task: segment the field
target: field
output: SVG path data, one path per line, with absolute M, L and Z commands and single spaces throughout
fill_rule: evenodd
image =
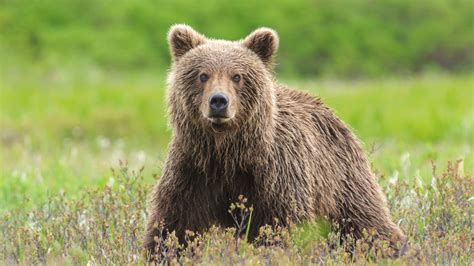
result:
M 164 79 L 154 73 L 123 76 L 92 72 L 79 79 L 76 73 L 59 72 L 25 78 L 6 77 L 0 85 L 0 263 L 71 263 L 75 264 L 96 263 L 144 263 L 140 245 L 146 213 L 146 197 L 152 185 L 159 177 L 171 132 L 167 124 Z M 425 75 L 412 77 L 352 81 L 316 80 L 284 82 L 323 98 L 363 141 L 373 167 L 387 196 L 394 218 L 409 236 L 410 249 L 405 256 L 396 260 L 401 263 L 420 263 L 467 264 L 473 262 L 473 176 L 474 76 Z M 255 264 L 260 263 L 308 263 L 381 262 L 389 259 L 360 242 L 351 258 L 340 245 L 330 250 L 327 244 L 336 238 L 324 221 L 285 229 L 265 230 L 263 246 L 254 246 L 234 237 L 232 229 L 215 228 L 195 241 L 196 246 L 192 253 L 188 250 L 178 259 L 182 262 Z M 175 243 L 171 239 L 167 243 L 169 260 L 177 260 Z

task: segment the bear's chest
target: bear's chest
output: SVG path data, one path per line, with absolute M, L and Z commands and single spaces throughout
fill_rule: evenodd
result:
M 243 169 L 237 165 L 231 165 L 235 162 L 229 162 L 218 160 L 212 160 L 205 171 L 203 171 L 203 180 L 206 180 L 205 183 L 209 184 L 209 193 L 217 193 L 217 196 L 221 202 L 224 202 L 229 205 L 238 201 L 239 196 L 243 196 L 252 201 L 257 193 L 255 178 L 249 169 Z

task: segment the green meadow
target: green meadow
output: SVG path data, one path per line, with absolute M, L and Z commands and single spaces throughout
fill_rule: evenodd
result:
M 164 77 L 150 77 L 123 80 L 103 79 L 96 81 L 82 82 L 42 80 L 38 82 L 22 81 L 18 83 L 4 82 L 1 89 L 1 111 L 0 115 L 1 139 L 0 159 L 2 163 L 0 183 L 0 209 L 10 209 L 23 204 L 34 206 L 44 201 L 49 195 L 64 191 L 73 197 L 84 188 L 92 186 L 104 186 L 113 181 L 109 169 L 118 165 L 119 160 L 126 161 L 135 168 L 145 167 L 144 175 L 147 183 L 153 183 L 152 174 L 159 175 L 171 134 L 167 121 Z M 449 160 L 463 160 L 464 170 L 469 173 L 473 173 L 474 159 L 472 148 L 474 118 L 473 95 L 474 76 L 454 76 L 432 75 L 401 79 L 393 78 L 362 81 L 286 81 L 286 83 L 320 97 L 350 126 L 363 142 L 375 169 L 382 176 L 381 183 L 391 178 L 416 179 L 429 183 L 433 163 L 443 168 Z
M 61 264 L 108 263 L 145 263 L 140 244 L 146 213 L 147 194 L 159 178 L 171 133 L 167 120 L 164 77 L 159 75 L 117 76 L 100 76 L 94 79 L 79 79 L 62 72 L 63 76 L 32 79 L 5 79 L 1 88 L 0 205 L 1 215 L 0 224 L 3 255 L 0 259 L 7 263 L 57 263 Z M 350 126 L 363 142 L 373 167 L 387 196 L 392 213 L 408 236 L 413 247 L 407 255 L 399 259 L 401 263 L 430 262 L 467 262 L 473 260 L 469 238 L 462 237 L 472 232 L 472 174 L 474 169 L 473 140 L 474 110 L 473 75 L 424 75 L 414 77 L 343 81 L 327 79 L 313 80 L 285 80 L 287 84 L 320 97 Z M 196 240 L 194 254 L 177 257 L 177 250 L 170 249 L 169 261 L 222 264 L 237 263 L 251 264 L 271 262 L 327 263 L 380 262 L 379 254 L 358 245 L 359 252 L 356 257 L 348 257 L 344 247 L 329 249 L 326 241 L 336 241 L 326 223 L 319 222 L 297 226 L 291 231 L 264 232 L 278 241 L 271 240 L 267 248 L 251 245 L 234 237 L 232 231 L 215 228 Z M 286 244 L 278 244 L 282 238 Z
M 275 71 L 278 81 L 321 98 L 350 126 L 363 143 L 373 169 L 384 192 L 393 218 L 408 237 L 408 251 L 400 258 L 391 258 L 387 244 L 373 239 L 369 233 L 363 239 L 341 243 L 337 231 L 323 219 L 282 228 L 266 227 L 261 229 L 258 243 L 249 243 L 234 233 L 245 228 L 212 228 L 190 240 L 185 248 L 172 237 L 158 240 L 164 248 L 163 263 L 186 265 L 312 265 L 371 264 L 394 265 L 470 265 L 474 260 L 473 242 L 474 192 L 474 45 L 472 0 L 437 0 L 429 1 L 393 0 L 381 1 L 313 0 L 232 1 L 144 0 L 138 1 L 0 0 L 0 265 L 147 265 L 142 244 L 149 192 L 160 177 L 172 132 L 168 125 L 166 99 L 166 71 L 171 63 L 166 35 L 170 25 L 185 22 L 208 37 L 237 40 L 263 25 L 278 31 L 280 42 Z M 237 208 L 230 208 L 230 215 L 241 217 L 249 209 L 239 204 Z

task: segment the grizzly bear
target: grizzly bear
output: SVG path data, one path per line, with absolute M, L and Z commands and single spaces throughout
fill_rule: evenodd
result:
M 279 44 L 279 38 L 274 30 L 267 28 L 259 28 L 242 40 L 232 41 L 209 39 L 185 25 L 175 25 L 170 29 L 168 38 L 172 59 L 172 65 L 168 77 L 167 99 L 171 126 L 173 134 L 162 176 L 152 193 L 149 216 L 144 243 L 149 252 L 155 253 L 156 237 L 164 232 L 156 226 L 162 224 L 168 233 L 174 231 L 179 240 L 184 241 L 186 230 L 202 232 L 214 225 L 229 227 L 235 225 L 227 209 L 241 194 L 248 198 L 247 205 L 253 205 L 253 210 L 250 227 L 250 237 L 255 239 L 261 226 L 274 223 L 276 219 L 284 225 L 324 217 L 339 224 L 342 235 L 350 233 L 355 239 L 362 237 L 363 229 L 375 231 L 377 236 L 393 244 L 405 241 L 406 237 L 392 220 L 386 205 L 384 196 L 369 165 L 360 143 L 350 130 L 320 99 L 277 83 L 272 74 L 274 57 Z

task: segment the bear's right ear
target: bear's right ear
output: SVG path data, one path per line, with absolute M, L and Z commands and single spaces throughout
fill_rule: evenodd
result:
M 206 38 L 197 32 L 189 26 L 183 24 L 179 24 L 171 27 L 168 34 L 168 42 L 170 47 L 170 51 L 173 59 L 175 61 L 177 60 L 187 52 L 192 49 L 202 44 L 206 41 Z

